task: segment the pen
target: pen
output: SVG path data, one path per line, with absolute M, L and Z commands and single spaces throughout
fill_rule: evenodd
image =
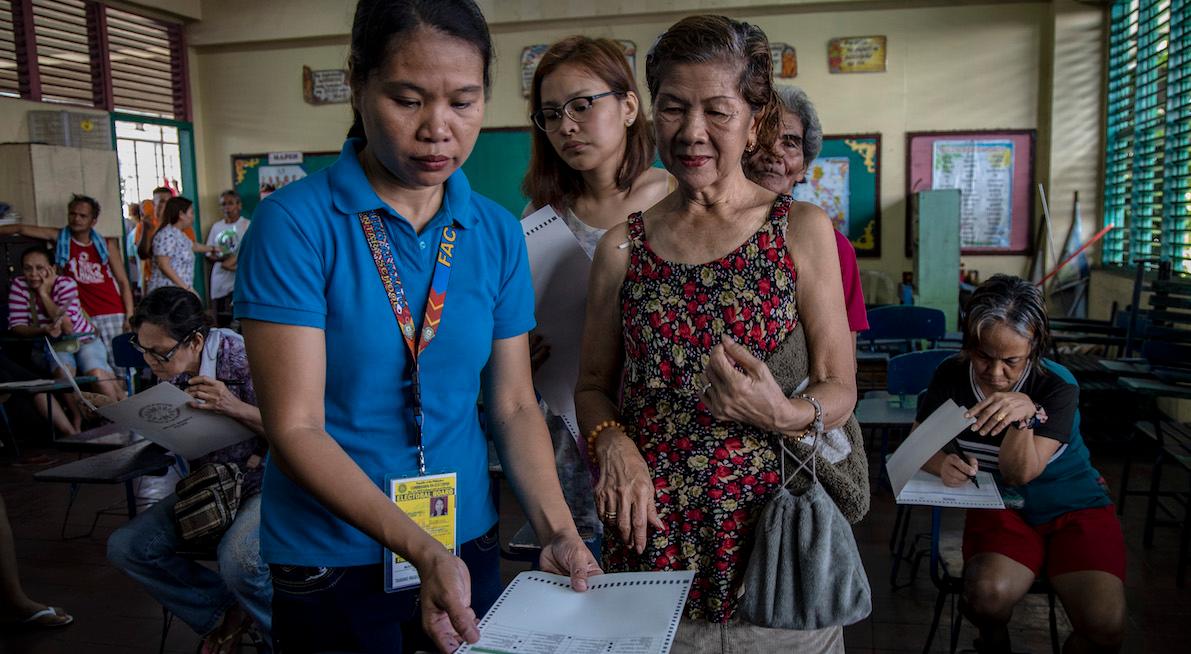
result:
M 959 445 L 958 439 L 954 439 L 947 444 L 956 451 L 954 453 L 966 462 L 968 460 L 969 456 L 965 450 Z M 968 478 L 975 486 L 977 489 L 981 488 L 977 479 L 974 475 L 969 475 Z

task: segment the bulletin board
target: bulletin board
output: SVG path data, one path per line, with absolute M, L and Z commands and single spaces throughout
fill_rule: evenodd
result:
M 329 166 L 338 158 L 339 152 L 335 152 L 323 152 L 303 153 L 302 162 L 270 165 L 268 154 L 235 154 L 231 156 L 232 187 L 242 198 L 242 213 L 250 219 L 262 198 L 262 191 L 266 195 L 289 183 Z
M 961 252 L 965 255 L 998 254 L 1026 254 L 1030 253 L 1034 210 L 1035 150 L 1036 130 L 975 130 L 947 132 L 907 132 L 906 195 L 906 256 L 913 256 L 909 197 L 915 192 L 939 188 L 959 188 L 961 192 Z
M 795 199 L 815 204 L 826 212 L 835 227 L 850 240 L 858 257 L 879 257 L 881 252 L 880 211 L 880 173 L 881 135 L 867 134 L 824 135 L 822 150 L 808 167 L 805 182 L 794 187 L 793 194 Z

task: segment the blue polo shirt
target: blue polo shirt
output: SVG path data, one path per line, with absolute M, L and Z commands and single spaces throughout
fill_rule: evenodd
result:
M 420 357 L 428 472 L 455 471 L 458 475 L 458 542 L 477 538 L 493 526 L 498 518 L 489 490 L 486 441 L 477 411 L 481 371 L 489 360 L 493 340 L 522 335 L 534 327 L 533 292 L 524 238 L 518 221 L 498 204 L 473 192 L 461 169 L 447 179 L 442 207 L 420 234 L 381 201 L 369 184 L 356 156 L 360 141 L 347 140 L 338 160 L 330 167 L 280 189 L 261 203 L 241 246 L 235 293 L 235 317 L 323 329 L 326 343 L 325 429 L 380 488 L 387 475 L 416 475 L 415 433 L 411 407 L 410 358 L 357 217 L 360 212 L 381 209 L 405 293 L 419 331 L 443 225 L 453 225 L 458 233 L 446 303 L 438 333 Z M 266 562 L 291 565 L 346 566 L 380 563 L 383 558 L 381 545 L 334 515 L 269 460 L 262 493 L 261 550 Z

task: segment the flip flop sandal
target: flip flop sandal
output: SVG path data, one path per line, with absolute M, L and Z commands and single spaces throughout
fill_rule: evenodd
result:
M 19 625 L 26 628 L 39 629 L 51 629 L 65 627 L 73 622 L 74 618 L 63 610 L 56 607 L 48 607 L 35 613 L 21 621 Z

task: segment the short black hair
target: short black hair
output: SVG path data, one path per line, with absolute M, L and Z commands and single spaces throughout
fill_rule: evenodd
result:
M 155 325 L 166 331 L 175 340 L 180 341 L 195 333 L 207 334 L 211 325 L 211 318 L 203 309 L 202 304 L 197 295 L 190 291 L 176 286 L 159 287 L 145 296 L 137 306 L 129 320 L 130 324 L 134 330 L 146 323 Z
M 242 199 L 238 192 L 233 189 L 229 189 L 220 193 L 219 197 L 221 200 L 225 197 L 231 197 L 238 201 L 242 203 Z
M 163 186 L 155 188 L 150 195 L 155 195 L 159 193 L 166 193 L 173 197 L 173 192 L 170 188 Z
M 100 212 L 100 204 L 92 197 L 81 194 L 73 194 L 68 206 L 68 211 L 73 208 L 76 204 L 85 203 L 90 206 L 93 219 L 98 219 Z
M 492 39 L 482 12 L 473 0 L 358 0 L 352 27 L 348 63 L 350 82 L 353 92 L 359 92 L 373 72 L 385 65 L 390 55 L 390 47 L 419 28 L 425 27 L 462 40 L 475 47 L 483 62 L 483 85 L 486 97 L 490 90 L 493 49 Z M 353 105 L 353 122 L 348 137 L 365 138 L 361 116 Z
M 20 260 L 23 266 L 25 258 L 31 254 L 40 254 L 46 257 L 47 261 L 53 265 L 53 259 L 47 247 L 43 244 L 37 244 L 29 247 L 22 252 Z

